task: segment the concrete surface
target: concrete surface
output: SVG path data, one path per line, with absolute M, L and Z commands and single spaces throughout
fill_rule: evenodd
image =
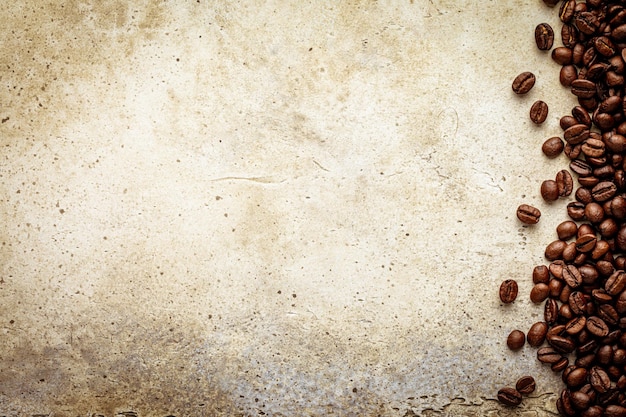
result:
M 546 206 L 539 197 L 539 185 L 566 164 L 564 159 L 546 161 L 539 148 L 544 139 L 560 132 L 557 119 L 571 109 L 574 100 L 558 84 L 558 67 L 533 45 L 534 26 L 543 21 L 557 25 L 556 11 L 535 0 L 290 1 L 21 0 L 0 5 L 0 144 L 1 236 L 0 317 L 0 415 L 108 416 L 259 415 L 281 416 L 542 415 L 553 412 L 558 378 L 536 362 L 533 348 L 511 354 L 504 341 L 512 328 L 526 329 L 543 315 L 528 299 L 532 266 L 543 263 L 543 247 L 555 238 L 554 227 L 565 218 L 565 201 Z M 507 410 L 494 401 L 496 390 L 529 373 L 538 379 L 538 391 L 517 410 Z M 544 216 L 536 227 L 522 227 L 513 214 L 521 202 L 538 205 Z M 527 97 L 514 97 L 510 81 L 525 69 L 537 74 L 537 85 Z M 521 297 L 511 306 L 501 306 L 496 291 L 505 277 L 519 280 Z M 528 107 L 539 97 L 551 106 L 548 121 L 539 128 L 528 121 Z

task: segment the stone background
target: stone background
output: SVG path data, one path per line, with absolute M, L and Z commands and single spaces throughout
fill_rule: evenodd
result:
M 510 353 L 504 341 L 513 327 L 525 330 L 542 317 L 542 308 L 529 302 L 532 266 L 543 263 L 543 247 L 555 238 L 554 226 L 566 218 L 564 200 L 547 206 L 539 197 L 539 185 L 567 164 L 565 157 L 547 161 L 539 147 L 546 138 L 561 133 L 557 122 L 575 103 L 558 82 L 558 66 L 534 46 L 534 25 L 548 21 L 559 31 L 557 12 L 537 0 L 260 1 L 154 0 L 51 1 L 20 0 L 0 5 L 0 216 L 0 415 L 110 416 L 255 415 L 285 416 L 544 415 L 553 411 L 560 378 L 536 362 L 534 348 Z M 494 401 L 497 390 L 527 373 L 536 376 L 539 389 L 517 410 L 507 410 Z M 527 69 L 537 74 L 537 86 L 525 97 L 514 96 L 510 86 L 514 76 Z M 537 227 L 523 227 L 515 218 L 515 207 L 526 201 L 544 212 Z M 497 296 L 499 283 L 508 277 L 520 281 L 520 298 L 512 305 L 502 306 Z M 550 105 L 548 121 L 538 128 L 528 120 L 528 108 L 538 98 Z

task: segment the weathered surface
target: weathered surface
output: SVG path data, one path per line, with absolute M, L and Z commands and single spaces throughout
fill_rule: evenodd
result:
M 536 364 L 533 350 L 507 351 L 505 337 L 515 327 L 526 330 L 542 313 L 527 300 L 532 266 L 542 262 L 543 246 L 554 238 L 553 227 L 565 217 L 562 205 L 543 205 L 538 193 L 541 180 L 552 177 L 562 162 L 542 159 L 542 140 L 559 132 L 557 118 L 572 106 L 571 98 L 557 86 L 557 68 L 534 46 L 533 29 L 541 21 L 554 21 L 554 12 L 530 0 L 515 3 L 475 1 L 332 2 L 266 1 L 237 2 L 96 1 L 16 1 L 0 6 L 0 145 L 2 150 L 0 252 L 0 415 L 177 415 L 468 415 L 543 415 L 552 411 L 558 378 Z M 493 402 L 498 388 L 529 372 L 537 377 L 537 395 L 514 412 Z M 524 70 L 534 71 L 539 81 L 527 98 L 514 97 L 510 80 Z M 544 215 L 537 227 L 520 227 L 514 209 L 523 201 L 540 207 Z M 511 276 L 520 282 L 520 297 L 512 306 L 500 306 L 497 294 L 500 281 Z M 526 112 L 536 98 L 549 102 L 551 114 L 543 127 L 532 126 Z

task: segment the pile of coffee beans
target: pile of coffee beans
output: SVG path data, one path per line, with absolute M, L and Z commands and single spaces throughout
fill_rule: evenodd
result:
M 570 166 L 543 182 L 540 191 L 542 198 L 550 202 L 574 195 L 566 207 L 568 219 L 559 224 L 556 230 L 556 239 L 545 247 L 546 265 L 537 265 L 532 272 L 531 302 L 543 305 L 543 321 L 532 324 L 525 335 L 521 330 L 513 330 L 507 339 L 507 346 L 513 350 L 521 349 L 525 342 L 537 349 L 537 359 L 561 375 L 564 386 L 556 402 L 557 411 L 564 416 L 626 416 L 626 89 L 624 78 L 626 63 L 626 0 L 543 0 L 544 4 L 557 10 L 562 24 L 560 30 L 561 45 L 554 48 L 555 30 L 547 23 L 538 24 L 534 32 L 537 49 L 550 52 L 551 59 L 560 66 L 559 82 L 573 94 L 575 103 L 571 113 L 560 118 L 561 135 L 548 138 L 542 145 L 542 151 L 549 159 L 565 154 Z M 535 384 L 531 377 L 522 377 L 515 387 L 502 388 L 497 396 L 502 405 L 517 406 L 522 402 L 522 395 L 534 391 Z M 536 76 L 527 71 L 516 76 L 511 86 L 516 95 L 525 95 L 536 83 Z M 538 224 L 541 214 L 537 208 L 522 203 L 517 210 L 517 216 L 522 223 L 529 225 Z M 517 283 L 508 279 L 501 284 L 499 295 L 503 303 L 513 303 L 518 293 Z M 544 123 L 548 113 L 548 105 L 540 100 L 530 106 L 530 119 L 534 124 Z

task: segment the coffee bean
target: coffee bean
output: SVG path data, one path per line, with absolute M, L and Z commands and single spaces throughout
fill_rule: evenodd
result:
M 542 124 L 546 119 L 549 111 L 548 106 L 544 101 L 536 100 L 532 105 L 529 112 L 531 121 L 536 124 Z
M 611 386 L 611 382 L 609 376 L 601 367 L 595 366 L 590 369 L 589 374 L 589 382 L 597 393 L 607 393 Z
M 524 345 L 526 340 L 525 335 L 522 331 L 518 330 L 514 330 L 507 336 L 507 345 L 509 349 L 514 351 L 521 349 Z
M 537 357 L 539 361 L 543 363 L 552 364 L 557 362 L 561 360 L 562 355 L 556 351 L 553 347 L 542 347 L 537 350 Z
M 549 158 L 555 158 L 560 155 L 563 151 L 564 147 L 564 143 L 560 137 L 551 137 L 544 142 L 542 146 L 542 152 Z
M 583 368 L 575 368 L 568 374 L 565 382 L 570 388 L 574 387 L 578 387 L 584 384 L 586 380 L 588 373 L 587 369 Z
M 571 87 L 572 82 L 578 78 L 578 72 L 576 66 L 572 65 L 562 65 L 559 76 L 559 82 L 565 87 Z
M 568 65 L 572 64 L 573 60 L 573 50 L 569 48 L 565 47 L 557 47 L 552 51 L 551 56 L 556 63 L 560 65 Z
M 576 348 L 575 342 L 571 339 L 567 337 L 559 336 L 552 336 L 546 338 L 549 344 L 557 351 L 564 354 L 573 352 Z
M 525 224 L 530 225 L 538 223 L 541 215 L 541 212 L 536 208 L 532 206 L 525 204 L 521 204 L 518 208 L 516 213 L 517 217 L 521 222 Z
M 626 286 L 626 272 L 620 270 L 614 272 L 607 280 L 605 284 L 605 289 L 608 294 L 614 296 L 619 294 L 623 291 Z
M 516 384 L 516 389 L 520 394 L 524 395 L 528 395 L 535 391 L 536 385 L 535 379 L 531 376 L 524 376 L 519 378 Z
M 544 283 L 538 283 L 533 286 L 530 293 L 530 300 L 534 303 L 542 303 L 549 295 L 549 286 Z
M 506 387 L 500 389 L 497 394 L 498 399 L 503 405 L 510 406 L 518 406 L 522 401 L 522 395 L 515 389 L 510 387 Z
M 573 145 L 577 145 L 582 143 L 589 138 L 590 132 L 589 127 L 584 124 L 576 124 L 566 129 L 563 133 L 564 139 L 568 144 Z
M 542 182 L 540 189 L 540 193 L 543 199 L 548 202 L 555 201 L 559 198 L 559 188 L 557 182 L 553 180 L 546 180 Z
M 537 25 L 535 29 L 535 39 L 538 49 L 543 50 L 549 50 L 552 48 L 554 40 L 554 32 L 552 28 L 548 23 L 542 23 Z
M 612 404 L 610 405 L 609 405 L 605 408 L 603 416 L 606 417 L 626 417 L 626 407 L 625 407 L 621 405 Z
M 546 322 L 537 322 L 532 325 L 527 333 L 527 341 L 529 345 L 533 347 L 537 347 L 541 345 L 544 341 L 548 330 L 548 326 Z
M 512 88 L 515 93 L 520 95 L 528 93 L 532 89 L 535 84 L 536 78 L 534 74 L 530 72 L 522 72 L 515 78 L 512 84 Z
M 580 98 L 591 98 L 595 96 L 597 92 L 597 88 L 596 84 L 591 81 L 584 79 L 576 79 L 571 84 L 571 93 Z
M 608 326 L 600 317 L 594 316 L 589 316 L 586 322 L 586 329 L 592 334 L 598 337 L 602 337 L 606 336 L 609 332 Z
M 553 261 L 561 258 L 564 250 L 567 245 L 567 243 L 561 240 L 557 240 L 550 243 L 546 248 L 544 252 L 544 255 L 548 260 Z
M 586 320 L 585 316 L 577 316 L 573 318 L 565 325 L 566 330 L 565 331 L 569 334 L 571 335 L 575 335 L 579 333 L 584 329 L 586 324 Z
M 548 267 L 544 265 L 538 265 L 533 268 L 532 277 L 533 283 L 535 284 L 542 283 L 547 284 L 547 282 L 549 282 L 550 277 L 550 273 Z
M 558 193 L 560 197 L 567 197 L 572 193 L 573 189 L 573 180 L 571 174 L 566 170 L 561 170 L 556 174 L 556 178 L 555 182 L 557 183 Z
M 499 294 L 501 301 L 506 304 L 512 303 L 516 299 L 518 292 L 518 285 L 516 281 L 511 279 L 507 279 L 501 283 Z
M 558 225 L 556 229 L 558 238 L 561 240 L 565 241 L 575 236 L 577 232 L 578 228 L 577 224 L 572 221 L 564 221 Z
M 551 364 L 551 370 L 554 372 L 561 372 L 566 368 L 568 367 L 569 363 L 569 359 L 566 357 L 561 357 L 561 359 Z
M 595 201 L 599 202 L 603 202 L 608 200 L 614 197 L 617 192 L 617 187 L 613 182 L 609 181 L 603 181 L 594 186 L 592 190 L 592 195 Z
M 594 248 L 596 244 L 597 240 L 596 236 L 593 234 L 584 234 L 576 240 L 576 247 L 579 252 L 583 253 L 587 252 L 591 252 Z
M 580 391 L 576 391 L 571 393 L 571 401 L 574 407 L 579 410 L 584 410 L 588 408 L 591 402 L 591 399 L 589 395 Z
M 557 321 L 559 308 L 558 304 L 556 300 L 550 298 L 546 300 L 544 307 L 544 318 L 545 322 L 549 325 L 553 325 Z
M 567 284 L 572 288 L 576 288 L 582 284 L 582 276 L 580 272 L 576 266 L 572 265 L 567 265 L 563 270 L 563 278 Z

